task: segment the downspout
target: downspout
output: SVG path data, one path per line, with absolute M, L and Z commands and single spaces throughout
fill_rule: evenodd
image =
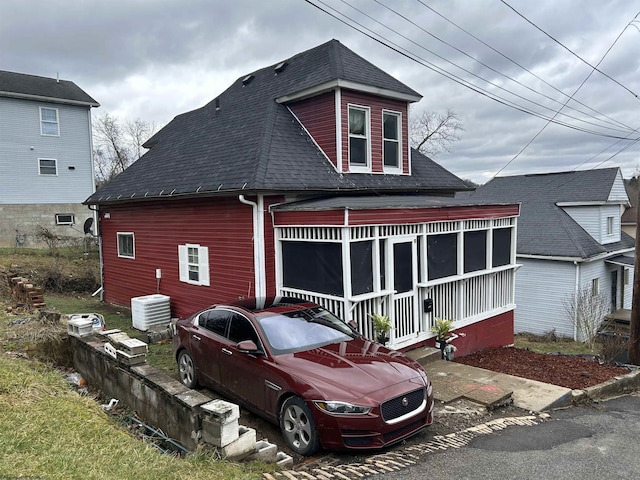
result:
M 574 260 L 574 264 L 576 268 L 575 280 L 574 297 L 574 316 L 573 321 L 574 333 L 573 338 L 574 336 L 574 341 L 577 341 L 578 329 L 578 324 L 577 326 L 578 320 L 577 316 L 578 314 L 578 306 L 579 288 L 580 266 L 578 262 Z
M 262 215 L 264 208 L 264 200 L 262 195 L 257 195 L 257 202 L 247 200 L 244 195 L 239 195 L 238 198 L 241 203 L 252 206 L 253 212 L 253 235 L 254 257 L 255 289 L 255 295 L 257 298 L 266 297 L 266 283 L 265 260 L 264 229 L 264 220 Z

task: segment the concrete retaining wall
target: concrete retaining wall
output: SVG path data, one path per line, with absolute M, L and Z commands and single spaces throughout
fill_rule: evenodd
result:
M 202 421 L 202 412 L 201 407 L 212 399 L 194 390 L 188 389 L 178 381 L 171 378 L 157 369 L 146 364 L 135 366 L 129 366 L 107 355 L 103 348 L 104 340 L 94 337 L 70 338 L 74 368 L 87 380 L 90 385 L 98 386 L 106 398 L 115 398 L 135 411 L 144 422 L 162 430 L 168 436 L 176 440 L 190 450 L 194 449 L 201 435 Z

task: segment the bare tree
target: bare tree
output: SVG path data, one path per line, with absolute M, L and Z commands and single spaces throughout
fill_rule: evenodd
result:
M 573 323 L 576 328 L 578 336 L 577 340 L 585 342 L 591 351 L 593 351 L 597 338 L 599 328 L 604 318 L 610 311 L 610 299 L 608 295 L 600 292 L 593 292 L 592 287 L 588 285 L 584 285 L 573 294 L 563 299 L 563 304 L 566 314 L 572 319 Z
M 134 162 L 144 153 L 143 143 L 155 133 L 155 125 L 139 119 L 131 120 L 121 123 L 117 118 L 106 113 L 94 120 L 93 127 L 94 153 L 93 153 L 97 184 L 102 185 L 110 181 Z
M 463 126 L 456 113 L 449 108 L 446 113 L 432 112 L 424 112 L 413 120 L 410 127 L 410 145 L 422 153 L 432 157 L 444 151 L 449 151 L 449 145 L 454 142 L 460 140 L 459 134 L 464 130 Z

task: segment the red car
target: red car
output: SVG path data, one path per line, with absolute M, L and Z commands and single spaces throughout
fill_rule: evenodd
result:
M 312 455 L 321 448 L 336 450 L 381 448 L 409 437 L 433 422 L 432 386 L 425 372 L 418 363 L 400 353 L 365 338 L 344 322 L 319 305 L 298 299 L 280 298 L 270 301 L 248 300 L 226 305 L 215 305 L 177 322 L 173 343 L 182 383 L 190 388 L 200 385 L 212 388 L 280 426 L 284 439 L 292 450 L 302 455 Z

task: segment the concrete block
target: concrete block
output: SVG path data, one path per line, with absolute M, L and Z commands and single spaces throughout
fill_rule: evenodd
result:
M 219 399 L 216 399 L 202 406 L 203 414 L 211 420 L 218 419 L 222 424 L 231 422 L 240 418 L 240 413 L 239 406 L 235 404 Z
M 241 459 L 255 452 L 256 444 L 256 431 L 252 428 L 240 426 L 238 430 L 238 438 L 234 441 L 221 449 L 224 456 L 229 459 L 236 460 Z
M 117 350 L 117 359 L 121 361 L 127 365 L 138 365 L 146 362 L 146 355 L 145 353 L 138 355 L 132 355 L 122 350 Z
M 148 345 L 144 342 L 138 339 L 129 338 L 120 342 L 120 349 L 130 355 L 135 355 L 146 354 L 148 350 Z
M 91 319 L 79 318 L 71 320 L 67 323 L 67 331 L 69 335 L 77 337 L 82 337 L 90 335 L 93 333 L 93 323 Z
M 107 336 L 108 340 L 115 346 L 119 348 L 120 347 L 120 343 L 124 341 L 129 340 L 130 338 L 127 333 L 123 332 L 117 332 L 119 333 L 115 333 L 108 335 Z
M 277 445 L 269 442 L 265 439 L 257 442 L 255 446 L 255 452 L 251 454 L 243 460 L 247 461 L 260 461 L 266 463 L 275 463 L 277 455 Z
M 207 443 L 211 444 L 218 447 L 225 447 L 238 439 L 239 435 L 239 426 L 238 419 L 235 419 L 226 423 L 221 423 L 219 419 L 211 419 L 206 417 L 202 419 L 202 440 Z
M 276 456 L 276 464 L 278 465 L 282 468 L 289 468 L 293 466 L 293 458 L 289 455 L 283 452 L 278 452 Z

